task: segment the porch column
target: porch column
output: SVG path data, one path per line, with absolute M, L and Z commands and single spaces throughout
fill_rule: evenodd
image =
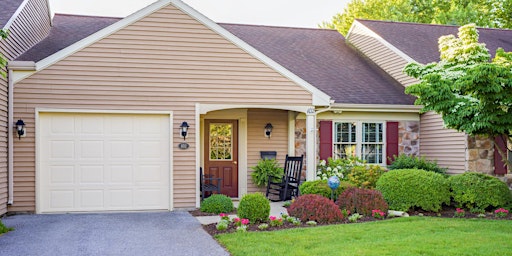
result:
M 308 108 L 306 115 L 306 180 L 308 181 L 315 180 L 316 175 L 316 136 L 317 138 L 316 129 L 316 114 L 314 108 Z

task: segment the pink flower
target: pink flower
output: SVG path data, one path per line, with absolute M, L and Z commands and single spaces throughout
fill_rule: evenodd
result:
M 240 222 L 240 218 L 236 217 L 238 218 L 234 218 L 233 221 L 237 223 L 238 222 Z
M 275 216 L 271 216 L 268 218 L 272 221 L 276 220 L 276 217 Z
M 226 217 L 228 215 L 225 213 L 220 213 L 219 215 L 222 219 L 222 217 Z
M 241 221 L 242 225 L 248 225 L 250 221 L 247 219 L 242 219 Z

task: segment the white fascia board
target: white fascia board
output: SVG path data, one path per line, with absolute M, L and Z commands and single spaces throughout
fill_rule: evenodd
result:
M 391 50 L 399 56 L 408 62 L 416 62 L 415 60 L 406 54 L 384 39 L 379 35 L 367 27 L 365 26 L 357 20 L 354 20 L 354 21 L 346 37 L 348 42 L 352 31 L 355 26 L 359 26 L 366 31 L 369 35 L 377 40 L 385 46 Z
M 330 96 L 320 90 L 285 68 L 250 45 L 234 35 L 224 28 L 211 20 L 191 7 L 179 0 L 170 0 L 175 6 L 209 28 L 245 51 L 251 55 L 269 66 L 282 75 L 293 81 L 313 95 L 312 105 L 317 106 L 328 106 L 330 103 Z
M 414 113 L 419 113 L 424 106 L 412 105 L 404 105 L 382 104 L 346 104 L 341 103 L 337 104 L 333 104 L 331 107 L 331 111 L 341 110 L 342 111 L 361 111 L 382 112 L 391 112 Z
M 29 1 L 30 0 L 24 0 L 20 5 L 13 15 L 10 18 L 7 22 L 2 29 L 6 30 L 10 28 L 13 23 L 19 15 Z
M 138 11 L 115 23 L 83 39 L 55 53 L 36 63 L 36 70 L 31 73 L 26 73 L 15 78 L 14 83 L 17 83 L 35 73 L 46 68 L 71 55 L 110 35 L 120 30 L 164 7 L 170 3 L 170 0 L 160 0 Z

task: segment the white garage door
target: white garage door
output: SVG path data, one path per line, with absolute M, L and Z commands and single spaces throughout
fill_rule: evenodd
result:
M 39 181 L 38 208 L 40 212 L 101 211 L 145 210 L 170 209 L 170 128 L 169 115 L 60 113 L 40 113 L 39 118 Z

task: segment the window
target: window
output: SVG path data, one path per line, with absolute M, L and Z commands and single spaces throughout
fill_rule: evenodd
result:
M 380 122 L 334 122 L 334 144 L 333 158 L 347 158 L 351 156 L 356 156 L 364 160 L 368 163 L 375 164 L 384 164 L 385 157 L 384 152 L 385 138 L 384 123 Z

